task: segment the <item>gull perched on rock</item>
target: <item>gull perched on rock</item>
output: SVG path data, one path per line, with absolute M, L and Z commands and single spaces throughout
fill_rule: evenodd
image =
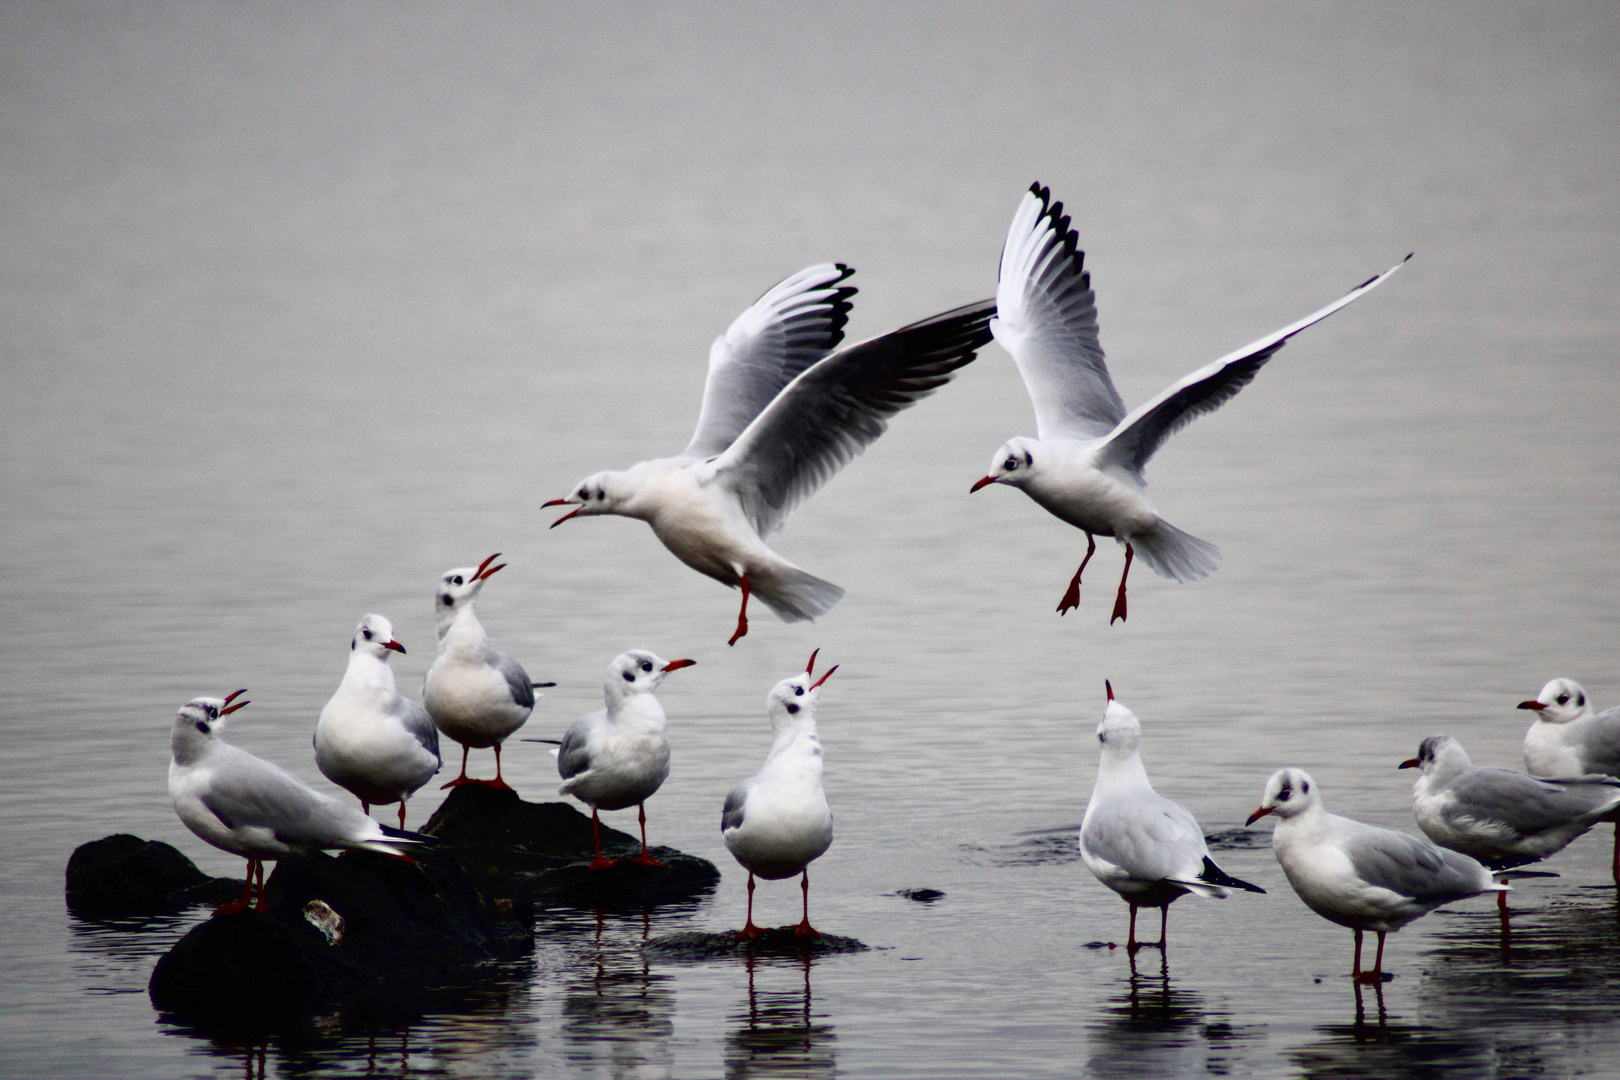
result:
M 1525 735 L 1523 754 L 1529 774 L 1541 778 L 1576 777 L 1594 774 L 1620 777 L 1620 707 L 1611 708 L 1601 713 L 1595 713 L 1583 688 L 1573 680 L 1558 678 L 1548 682 L 1535 698 L 1518 704 L 1519 709 L 1534 711 L 1539 715 Z M 1617 817 L 1612 872 L 1616 881 L 1620 883 L 1620 818 Z
M 997 451 L 988 474 L 971 486 L 972 492 L 995 482 L 1019 488 L 1051 514 L 1087 533 L 1088 550 L 1057 608 L 1060 615 L 1078 606 L 1081 575 L 1095 551 L 1095 536 L 1112 536 L 1125 547 L 1125 564 L 1110 622 L 1127 618 L 1126 582 L 1133 557 L 1138 554 L 1158 574 L 1184 583 L 1205 577 L 1217 567 L 1219 549 L 1162 520 L 1145 493 L 1144 467 L 1168 438 L 1198 416 L 1214 410 L 1238 393 L 1289 338 L 1366 294 L 1399 269 L 1400 263 L 1316 312 L 1196 370 L 1128 414 L 1108 372 L 1101 346 L 1094 295 L 1071 222 L 1046 188 L 1035 183 L 1025 195 L 1012 221 L 1001 257 L 996 314 L 990 325 L 996 340 L 1015 360 L 1035 408 L 1037 438 L 1015 437 Z
M 168 785 L 175 812 L 191 831 L 215 847 L 248 859 L 247 879 L 241 899 L 222 906 L 215 914 L 247 909 L 257 875 L 260 911 L 265 909 L 262 862 L 324 849 L 340 848 L 400 855 L 417 840 L 388 836 L 372 818 L 308 787 L 292 774 L 218 738 L 225 717 L 248 704 L 240 689 L 223 699 L 199 696 L 180 708 L 173 727 Z
M 485 581 L 507 564 L 495 564 L 498 552 L 476 567 L 456 568 L 445 573 L 434 596 L 439 650 L 424 679 L 423 702 L 438 730 L 464 747 L 460 774 L 442 787 L 477 784 L 511 792 L 501 775 L 501 744 L 526 722 L 536 701 L 535 686 L 520 664 L 493 648 L 475 612 L 476 601 Z M 493 780 L 476 780 L 466 776 L 468 749 L 493 747 L 498 772 Z
M 438 734 L 424 707 L 399 695 L 389 660 L 392 652 L 404 653 L 406 648 L 393 638 L 391 622 L 379 614 L 367 614 L 360 622 L 351 641 L 351 655 L 339 688 L 322 709 L 313 736 L 316 763 L 322 774 L 360 799 L 363 812 L 369 814 L 371 805 L 397 803 L 400 828 L 405 828 L 406 800 L 441 768 Z
M 1316 783 L 1302 769 L 1284 768 L 1269 777 L 1260 806 L 1248 819 L 1248 825 L 1264 815 L 1275 814 L 1278 820 L 1273 837 L 1274 852 L 1296 894 L 1318 915 L 1354 931 L 1353 977 L 1359 982 L 1381 982 L 1385 936 L 1442 905 L 1489 892 L 1506 893 L 1508 886 L 1496 882 L 1485 865 L 1466 855 L 1445 849 L 1419 837 L 1366 824 L 1326 812 Z M 1376 961 L 1370 973 L 1361 971 L 1362 932 L 1369 929 L 1378 934 Z
M 802 873 L 803 917 L 794 932 L 801 937 L 820 937 L 808 919 L 808 864 L 825 853 L 833 839 L 833 818 L 822 786 L 823 752 L 819 741 L 815 710 L 821 686 L 837 669 L 837 664 L 812 682 L 817 651 L 812 653 L 805 672 L 778 683 L 767 696 L 767 712 L 773 731 L 773 743 L 761 770 L 729 793 L 722 809 L 721 830 L 726 847 L 749 873 L 746 926 L 735 936 L 743 941 L 766 933 L 751 922 L 755 875 L 773 881 Z
M 557 751 L 559 773 L 564 780 L 558 794 L 571 795 L 592 806 L 594 857 L 589 869 L 601 870 L 618 862 L 601 855 L 598 810 L 614 811 L 637 805 L 643 851 L 631 860 L 649 866 L 662 866 L 648 854 L 644 801 L 657 791 L 668 775 L 670 753 L 665 712 L 654 693 L 668 673 L 696 663 L 688 658 L 666 662 L 650 652 L 634 649 L 620 655 L 610 664 L 604 684 L 605 709 L 583 716 L 568 728 Z
M 995 304 L 988 300 L 956 308 L 873 339 L 839 348 L 855 288 L 843 284 L 853 271 L 842 264 L 809 267 L 779 283 L 739 317 L 712 346 L 703 402 L 695 434 L 680 455 L 641 462 L 627 470 L 598 472 L 578 483 L 572 493 L 543 505 L 577 507 L 552 525 L 577 517 L 610 514 L 645 519 L 659 539 L 682 563 L 743 593 L 733 644 L 747 632 L 747 601 L 754 594 L 786 622 L 810 620 L 833 608 L 845 590 L 797 568 L 764 543 L 797 507 L 885 431 L 889 418 L 940 388 L 990 340 L 987 325 Z
M 1203 833 L 1193 815 L 1184 807 L 1159 795 L 1152 787 L 1140 757 L 1141 724 L 1133 712 L 1115 699 L 1110 683 L 1105 683 L 1108 702 L 1096 734 L 1102 747 L 1097 779 L 1079 832 L 1079 851 L 1086 866 L 1103 884 L 1118 893 L 1131 908 L 1127 949 L 1133 953 L 1140 947 L 1134 935 L 1138 907 L 1161 909 L 1161 934 L 1158 946 L 1164 948 L 1168 905 L 1186 894 L 1225 900 L 1234 888 L 1264 894 L 1261 888 L 1227 875 L 1210 858 Z

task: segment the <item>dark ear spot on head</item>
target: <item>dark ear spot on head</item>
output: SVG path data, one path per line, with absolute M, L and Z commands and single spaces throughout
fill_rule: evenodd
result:
M 1032 466 L 1032 453 L 1026 450 L 1024 457 L 1026 466 Z
M 195 726 L 198 731 L 204 734 L 209 734 L 210 729 L 207 723 L 202 721 L 197 721 Z
M 634 671 L 625 671 L 623 675 L 624 680 L 628 682 L 634 682 L 636 677 Z
M 1578 694 L 1577 693 L 1576 702 L 1577 707 L 1584 707 L 1586 700 L 1583 692 Z
M 787 711 L 791 714 L 797 714 L 800 710 L 800 706 L 795 703 L 790 702 L 785 705 Z
M 1301 787 L 1301 793 L 1308 793 L 1310 789 L 1308 782 L 1302 782 Z

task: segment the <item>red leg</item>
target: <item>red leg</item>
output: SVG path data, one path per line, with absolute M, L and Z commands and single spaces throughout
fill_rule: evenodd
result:
M 1363 939 L 1363 932 L 1359 929 L 1354 929 L 1354 953 L 1352 977 L 1355 982 L 1362 982 L 1361 957 Z
M 256 910 L 263 912 L 267 910 L 267 900 L 264 887 L 264 878 L 262 866 L 262 861 L 255 860 L 254 865 L 254 869 L 256 872 L 258 896 L 258 902 Z
M 737 627 L 734 633 L 728 642 L 728 646 L 733 646 L 741 637 L 746 635 L 748 631 L 747 610 L 748 603 L 751 592 L 751 587 L 746 575 L 739 575 L 742 598 Z
M 1134 953 L 1139 947 L 1135 937 L 1135 926 L 1137 914 L 1137 905 L 1133 903 L 1129 903 L 1130 917 L 1128 939 L 1126 947 L 1129 953 Z
M 601 853 L 599 833 L 599 820 L 597 808 L 593 807 L 592 821 L 593 829 L 593 840 L 595 852 L 594 857 L 588 868 L 593 871 L 606 869 L 616 864 L 618 860 L 605 858 Z
M 1134 555 L 1134 551 L 1131 544 L 1127 542 L 1124 568 L 1119 587 L 1114 608 L 1110 620 L 1110 626 L 1116 621 L 1124 621 L 1127 617 L 1126 586 L 1129 571 Z
M 1088 550 L 1061 601 L 1057 611 L 1060 616 L 1066 614 L 1068 610 L 1077 609 L 1080 601 L 1080 592 L 1081 576 L 1085 568 L 1096 549 L 1094 536 L 1088 532 Z
M 1378 931 L 1378 941 L 1374 966 L 1371 972 L 1360 976 L 1361 981 L 1380 984 L 1382 980 L 1381 964 L 1385 941 L 1385 931 Z
M 646 840 L 644 804 L 638 804 L 638 818 L 641 830 L 642 848 L 640 855 L 635 857 L 631 860 L 645 866 L 663 868 L 664 864 L 652 858 L 649 853 Z
M 1507 895 L 1505 891 L 1498 891 L 1497 896 L 1498 910 L 1504 914 L 1508 911 L 1507 900 Z
M 253 872 L 257 861 L 249 858 L 247 862 L 246 878 L 242 895 L 238 900 L 225 903 L 216 908 L 214 914 L 216 916 L 247 910 L 251 904 L 251 893 L 253 882 Z
M 1166 904 L 1161 910 L 1161 936 L 1159 942 L 1159 946 L 1161 952 L 1165 949 L 1167 937 L 1167 916 L 1169 904 Z
M 403 797 L 400 799 L 398 812 L 399 824 L 399 829 L 405 830 L 406 808 L 406 801 Z
M 1612 873 L 1617 884 L 1620 884 L 1620 820 L 1617 820 L 1615 830 L 1615 838 Z
M 460 775 L 456 778 L 442 785 L 441 790 L 460 786 L 467 783 L 471 782 L 466 774 L 467 758 L 469 748 L 464 745 Z
M 744 928 L 735 935 L 736 941 L 749 940 L 764 935 L 766 931 L 752 923 L 752 903 L 754 896 L 755 886 L 754 875 L 750 871 L 747 888 L 747 914 Z
M 501 756 L 502 744 L 496 743 L 493 748 L 497 766 L 497 777 L 492 781 L 475 781 L 499 790 L 514 791 L 503 779 L 501 773 Z
M 807 869 L 802 873 L 801 888 L 803 896 L 803 915 L 801 923 L 794 928 L 795 935 L 804 938 L 818 938 L 822 935 L 811 926 L 808 915 L 808 873 Z
M 370 805 L 366 800 L 362 799 L 361 801 L 362 805 L 362 812 L 369 816 L 370 814 Z

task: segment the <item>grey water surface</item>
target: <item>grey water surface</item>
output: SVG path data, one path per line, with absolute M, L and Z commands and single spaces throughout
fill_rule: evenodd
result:
M 1617 1075 L 1620 1067 L 1620 927 L 1605 824 L 1548 863 L 1562 877 L 1520 883 L 1508 939 L 1488 898 L 1448 907 L 1389 939 L 1390 983 L 1357 996 L 1348 979 L 1351 938 L 1298 903 L 1267 849 L 1268 824 L 1239 831 L 1274 768 L 1309 768 L 1335 812 L 1411 830 L 1409 757 L 1425 734 L 1455 734 L 1479 763 L 1518 766 L 1526 699 L 1557 674 L 1582 680 L 1601 707 L 1619 702 L 1620 441 L 1615 434 L 1620 316 L 1620 12 L 1611 4 L 858 5 L 17 3 L 0 8 L 0 903 L 0 1072 L 7 1076 L 945 1077 Z M 219 875 L 242 866 L 184 831 L 165 796 L 169 724 L 186 698 L 251 689 L 227 737 L 322 787 L 308 740 L 362 614 L 385 613 L 409 651 L 394 667 L 412 694 L 433 654 L 432 582 L 497 550 L 510 565 L 487 586 L 479 610 L 497 645 L 552 681 L 523 734 L 553 737 L 598 703 L 606 662 L 632 645 L 699 661 L 665 683 L 674 769 L 647 809 L 651 838 L 715 860 L 725 877 L 714 896 L 673 912 L 547 916 L 533 954 L 407 1021 L 324 1015 L 303 1032 L 248 1047 L 210 1039 L 155 1015 L 144 989 L 154 962 L 203 912 L 139 923 L 86 923 L 64 911 L 61 871 L 75 845 L 118 831 L 168 841 Z M 1129 622 L 1105 624 L 1122 556 L 1104 541 L 1074 614 L 1053 613 L 1085 540 L 1010 489 L 967 492 L 1002 441 L 1034 425 L 1012 362 L 994 345 L 797 512 L 775 546 L 849 595 L 819 623 L 786 626 L 759 609 L 750 635 L 728 650 L 737 595 L 679 565 L 638 521 L 585 519 L 552 531 L 539 505 L 588 473 L 679 450 L 695 422 L 709 341 L 772 282 L 814 261 L 855 265 L 854 339 L 990 294 L 1007 221 L 1033 179 L 1066 201 L 1089 257 L 1111 369 L 1128 405 L 1417 252 L 1385 286 L 1291 342 L 1240 397 L 1173 438 L 1148 469 L 1163 514 L 1226 553 L 1218 574 L 1188 586 L 1134 573 Z M 815 962 L 675 964 L 643 958 L 643 937 L 741 925 L 745 879 L 719 842 L 720 802 L 768 749 L 763 694 L 816 649 L 840 670 L 822 694 L 821 728 L 838 837 L 811 873 L 813 919 L 874 949 Z M 1172 907 L 1168 956 L 1123 954 L 1126 908 L 1081 867 L 1072 846 L 1093 776 L 1105 677 L 1143 720 L 1149 774 L 1216 834 L 1222 867 L 1269 892 Z M 514 742 L 504 769 L 527 799 L 556 797 L 547 748 Z M 795 920 L 799 890 L 785 881 L 758 893 L 765 920 Z M 442 797 L 435 786 L 409 807 L 419 825 Z

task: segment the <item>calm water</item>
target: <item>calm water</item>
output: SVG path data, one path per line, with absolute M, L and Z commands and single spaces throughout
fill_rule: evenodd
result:
M 1391 983 L 1359 1004 L 1347 978 L 1350 936 L 1303 909 L 1259 835 L 1217 857 L 1270 894 L 1173 907 L 1168 961 L 1087 946 L 1123 936 L 1126 909 L 1079 866 L 1071 844 L 1091 783 L 1104 677 L 1144 719 L 1148 770 L 1212 832 L 1240 826 L 1277 766 L 1309 767 L 1337 812 L 1411 829 L 1407 758 L 1426 733 L 1456 734 L 1479 762 L 1517 766 L 1526 716 L 1511 708 L 1556 674 L 1580 678 L 1600 704 L 1619 702 L 1620 441 L 1614 435 L 1620 280 L 1620 17 L 1611 5 L 1240 6 L 1121 15 L 1100 5 L 666 8 L 660 6 L 10 4 L 0 8 L 0 492 L 0 724 L 1 1072 L 10 1076 L 1280 1076 L 1613 1074 L 1620 1056 L 1620 921 L 1601 833 L 1551 863 L 1562 878 L 1522 885 L 1507 949 L 1488 900 L 1445 909 L 1390 939 Z M 410 1024 L 368 1031 L 337 1015 L 261 1048 L 223 1045 L 160 1021 L 144 993 L 153 962 L 199 915 L 134 926 L 87 925 L 64 913 L 61 872 L 74 845 L 120 830 L 172 842 L 215 874 L 241 867 L 184 832 L 166 801 L 167 728 L 187 697 L 252 688 L 230 737 L 321 785 L 307 743 L 361 614 L 383 611 L 411 652 L 394 666 L 413 693 L 433 652 L 431 584 L 442 571 L 500 550 L 509 563 L 480 606 L 493 637 L 539 677 L 557 680 L 525 733 L 551 736 L 600 701 L 600 672 L 630 645 L 700 661 L 665 684 L 675 771 L 648 808 L 653 838 L 714 859 L 726 878 L 711 900 L 644 920 L 557 916 L 530 957 Z M 1417 251 L 1402 275 L 1288 346 L 1243 396 L 1172 440 L 1150 471 L 1165 516 L 1225 550 L 1221 572 L 1191 587 L 1135 575 L 1129 624 L 1105 626 L 1119 553 L 1101 549 L 1078 614 L 1052 614 L 1084 542 L 1011 490 L 966 494 L 999 443 L 1034 426 L 1011 362 L 993 346 L 794 516 L 778 548 L 849 595 L 814 627 L 771 620 L 727 650 L 736 596 L 678 565 L 639 522 L 593 519 L 550 531 L 538 505 L 589 472 L 677 450 L 695 418 L 709 340 L 769 284 L 804 264 L 838 258 L 858 267 L 857 338 L 990 293 L 1008 216 L 1033 178 L 1070 203 L 1093 270 L 1109 359 L 1128 404 Z M 720 800 L 766 752 L 763 694 L 818 646 L 839 668 L 821 707 L 838 841 L 813 872 L 815 921 L 876 948 L 811 964 L 647 964 L 644 935 L 741 925 L 744 881 L 716 834 Z M 528 799 L 553 798 L 556 780 L 542 746 L 516 744 L 507 771 Z M 759 894 L 765 917 L 789 921 L 798 892 L 787 882 Z M 947 893 L 926 907 L 891 894 L 915 886 Z

